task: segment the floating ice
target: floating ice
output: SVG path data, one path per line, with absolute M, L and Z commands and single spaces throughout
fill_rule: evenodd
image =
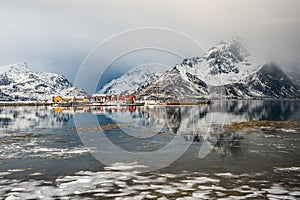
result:
M 173 194 L 178 192 L 179 191 L 174 188 L 170 186 L 165 186 L 161 189 L 156 190 L 156 192 L 164 194 Z
M 221 180 L 214 179 L 207 177 L 197 177 L 193 179 L 182 180 L 181 182 L 188 183 L 197 184 L 195 183 L 200 184 L 201 184 L 209 182 L 218 182 Z
M 275 171 L 279 171 L 294 172 L 300 172 L 300 167 L 287 167 L 285 168 L 274 168 Z
M 265 191 L 266 191 L 271 194 L 277 194 L 275 195 L 282 194 L 287 194 L 289 191 L 285 189 L 281 186 L 279 184 L 275 184 L 269 189 L 261 189 Z
M 31 179 L 27 181 L 1 178 L 0 183 L 0 198 L 5 199 L 76 199 L 103 198 L 120 200 L 133 199 L 166 199 L 176 196 L 178 200 L 183 199 L 244 199 L 250 198 L 257 199 L 264 199 L 268 198 L 273 199 L 298 199 L 300 192 L 295 188 L 288 188 L 279 184 L 270 185 L 260 181 L 262 174 L 254 174 L 254 176 L 240 174 L 236 175 L 229 173 L 211 174 L 199 174 L 185 172 L 184 176 L 177 174 L 152 173 L 147 175 L 143 175 L 134 170 L 139 167 L 139 163 L 116 163 L 105 168 L 105 171 L 94 172 L 90 171 L 79 171 L 72 175 L 57 178 L 53 183 L 48 181 Z M 226 181 L 230 183 L 235 183 L 237 175 L 239 178 L 238 188 L 231 185 L 224 185 L 222 180 L 226 177 Z M 108 170 L 115 169 L 117 165 L 119 169 L 127 169 L 125 170 Z M 258 177 L 259 180 L 253 180 Z
M 229 173 L 216 173 L 215 175 L 219 176 L 226 177 L 238 178 L 240 176 L 234 175 L 233 174 L 228 172 Z
M 297 131 L 293 129 L 289 129 L 281 128 L 280 131 L 286 132 L 290 132 L 294 133 L 297 132 Z
M 136 162 L 130 163 L 123 163 L 119 162 L 121 163 L 115 163 L 108 167 L 105 167 L 106 170 L 115 170 L 124 171 L 140 168 L 148 168 L 144 165 L 140 165 Z
M 10 172 L 0 172 L 0 176 L 3 176 L 11 174 Z

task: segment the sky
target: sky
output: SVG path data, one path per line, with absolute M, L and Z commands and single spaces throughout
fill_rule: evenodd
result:
M 91 52 L 100 45 L 117 35 L 130 30 L 146 27 L 158 27 L 171 30 L 187 36 L 199 44 L 204 49 L 208 49 L 222 40 L 227 40 L 237 36 L 243 39 L 252 53 L 266 60 L 273 60 L 285 66 L 300 66 L 300 0 L 294 0 L 177 0 L 153 0 L 149 1 L 131 0 L 69 0 L 63 1 L 49 0 L 45 1 L 35 0 L 20 1 L 14 0 L 0 0 L 0 65 L 6 65 L 25 61 L 32 70 L 37 71 L 52 72 L 62 74 L 74 82 L 77 72 Z M 146 63 L 163 63 L 172 66 L 181 60 L 180 56 L 150 51 L 145 51 L 141 53 L 133 53 L 126 57 L 122 56 L 112 62 L 103 80 L 108 80 L 113 77 L 119 76 L 133 66 Z M 204 52 L 196 49 L 192 52 L 187 44 L 181 44 L 185 56 L 199 56 Z M 168 43 L 176 43 L 176 37 L 169 37 Z M 128 38 L 128 44 L 135 42 L 136 38 Z M 110 47 L 104 56 L 115 50 Z M 153 39 L 159 40 L 159 36 Z M 151 34 L 146 37 L 151 38 Z

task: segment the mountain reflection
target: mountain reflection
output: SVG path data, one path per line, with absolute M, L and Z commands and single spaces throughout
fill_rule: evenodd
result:
M 243 139 L 242 133 L 222 134 L 222 127 L 223 123 L 243 122 L 251 120 L 280 120 L 284 121 L 291 120 L 300 120 L 300 106 L 297 100 L 267 100 L 233 101 L 214 101 L 212 105 L 194 106 L 152 106 L 138 107 L 134 106 L 128 107 L 119 107 L 115 106 L 105 107 L 57 107 L 53 108 L 49 107 L 0 107 L 0 128 L 3 133 L 20 130 L 45 128 L 74 127 L 73 119 L 74 115 L 80 115 L 86 119 L 97 116 L 99 124 L 90 124 L 94 126 L 104 125 L 109 123 L 126 124 L 126 126 L 119 127 L 117 136 L 107 133 L 110 140 L 117 145 L 121 145 L 125 149 L 124 145 L 134 139 L 138 148 L 142 149 L 143 145 L 139 146 L 138 141 L 142 144 L 155 144 L 153 148 L 160 148 L 165 145 L 173 139 L 175 135 L 181 137 L 183 142 L 189 142 L 193 145 L 205 143 L 209 144 L 213 150 L 222 154 L 237 156 L 242 153 L 242 147 L 241 142 Z
M 121 114 L 117 112 L 107 112 L 104 114 L 117 123 L 127 122 L 131 122 L 131 129 L 124 131 L 129 132 L 138 129 L 143 130 L 143 134 L 149 129 L 149 136 L 148 140 L 141 140 L 144 142 L 150 142 L 155 139 L 158 137 L 150 137 L 150 136 L 163 130 L 167 133 L 171 133 L 182 136 L 185 141 L 201 145 L 205 142 L 212 150 L 224 155 L 240 156 L 243 152 L 243 147 L 242 143 L 243 137 L 243 133 L 237 132 L 222 134 L 222 125 L 225 124 L 237 122 L 243 122 L 251 120 L 299 120 L 299 115 L 300 108 L 297 101 L 278 101 L 272 100 L 266 101 L 256 100 L 254 101 L 217 101 L 213 104 L 208 106 L 163 106 L 141 107 L 137 108 L 136 113 L 132 113 L 128 112 L 127 115 Z M 119 141 L 112 141 L 117 145 L 119 145 Z M 158 147 L 161 148 L 163 144 Z M 167 138 L 170 140 L 173 138 Z
M 243 100 L 238 101 L 234 100 L 230 101 L 215 101 L 214 105 L 211 106 L 211 112 L 220 112 L 230 114 L 237 116 L 243 116 L 247 120 L 269 120 L 276 121 L 299 120 L 300 118 L 299 111 L 300 113 L 300 106 L 299 101 L 295 100 Z
M 130 121 L 139 126 L 152 127 L 164 127 L 176 134 L 186 134 L 204 132 L 215 132 L 213 125 L 221 125 L 225 123 L 242 122 L 253 120 L 264 120 L 277 121 L 300 120 L 300 106 L 298 101 L 286 100 L 287 101 L 277 100 L 252 100 L 246 101 L 215 101 L 214 104 L 207 106 L 163 106 L 139 107 L 133 112 L 127 112 L 122 114 L 116 110 L 116 112 L 110 112 L 106 110 L 102 110 L 102 114 L 104 114 L 116 122 L 126 122 Z
M 24 130 L 38 128 L 56 128 L 61 127 L 65 125 L 73 118 L 73 114 L 69 113 L 62 113 L 64 112 L 58 113 L 54 112 L 52 108 L 48 107 L 0 107 L 0 130 L 5 132 L 10 131 Z
M 211 146 L 211 149 L 216 152 L 222 155 L 231 155 L 237 157 L 241 155 L 244 150 L 243 148 L 242 141 L 244 138 L 242 133 L 232 133 L 230 134 L 210 134 L 209 137 L 208 143 L 213 146 Z M 183 137 L 186 142 L 192 142 L 192 144 L 198 144 L 202 145 L 205 140 L 206 140 L 204 135 L 200 134 L 195 134 L 197 135 L 189 136 L 183 136 Z

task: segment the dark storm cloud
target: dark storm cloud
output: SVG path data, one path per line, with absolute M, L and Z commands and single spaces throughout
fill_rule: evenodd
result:
M 296 64 L 300 63 L 299 57 L 300 47 L 300 0 L 242 0 L 180 1 L 173 1 L 169 0 L 163 1 L 116 0 L 108 1 L 45 1 L 31 0 L 25 1 L 5 0 L 0 3 L 0 42 L 1 46 L 0 61 L 1 65 L 17 62 L 27 61 L 32 69 L 42 71 L 50 71 L 64 74 L 72 80 L 74 80 L 75 75 L 81 63 L 92 48 L 112 35 L 133 28 L 147 26 L 164 27 L 177 30 L 191 36 L 205 47 L 208 48 L 223 39 L 229 39 L 233 36 L 239 36 L 246 40 L 254 53 L 267 60 L 274 60 L 278 62 Z M 191 56 L 196 56 L 197 52 L 191 52 Z

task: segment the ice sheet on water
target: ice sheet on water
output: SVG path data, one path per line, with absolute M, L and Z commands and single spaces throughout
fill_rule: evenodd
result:
M 209 182 L 216 183 L 214 182 L 218 182 L 221 180 L 214 179 L 207 177 L 198 177 L 191 179 L 183 180 L 180 182 L 195 184 L 201 184 Z
M 277 195 L 282 194 L 286 194 L 290 192 L 284 188 L 280 185 L 278 184 L 274 184 L 271 188 L 267 189 L 261 189 L 263 190 L 268 192 L 268 193 Z
M 140 168 L 146 168 L 148 167 L 144 165 L 140 165 L 136 162 L 130 163 L 125 163 L 117 162 L 119 163 L 115 163 L 108 167 L 105 167 L 106 170 L 113 170 L 124 171 Z
M 287 167 L 285 168 L 274 168 L 275 171 L 279 171 L 292 172 L 300 172 L 300 167 Z
M 280 131 L 287 132 L 295 133 L 298 132 L 294 129 L 289 129 L 281 128 Z
M 229 177 L 238 178 L 238 176 L 236 175 L 232 175 L 234 174 L 227 172 L 229 173 L 216 173 L 215 175 L 223 177 Z
M 257 178 L 262 179 L 263 174 L 255 174 L 247 176 L 234 174 L 228 172 L 219 174 L 201 174 L 184 172 L 184 177 L 180 174 L 162 173 L 152 173 L 145 175 L 140 174 L 137 170 L 142 165 L 136 163 L 115 163 L 110 166 L 106 167 L 104 171 L 92 172 L 94 171 L 79 171 L 73 175 L 58 177 L 52 184 L 46 181 L 33 179 L 25 181 L 19 180 L 1 179 L 0 194 L 1 198 L 16 199 L 71 199 L 78 199 L 90 197 L 117 199 L 142 199 L 146 198 L 151 199 L 163 198 L 192 199 L 214 198 L 225 199 L 269 198 L 278 198 L 283 197 L 286 199 L 296 199 L 299 195 L 299 191 L 295 188 L 288 188 L 281 184 L 267 184 L 256 181 L 254 185 L 248 180 Z M 236 187 L 224 185 L 224 181 L 236 183 Z
M 178 193 L 178 190 L 171 186 L 166 186 L 162 188 L 154 191 L 156 191 L 156 192 L 164 194 L 171 194 Z
M 0 143 L 0 159 L 6 160 L 9 159 L 32 158 L 39 158 L 43 159 L 47 158 L 52 159 L 70 158 L 75 156 L 87 154 L 93 150 L 83 146 L 69 147 L 57 147 L 43 146 L 43 141 L 37 141 L 33 140 L 28 142 L 24 142 L 20 141 L 11 143 Z

